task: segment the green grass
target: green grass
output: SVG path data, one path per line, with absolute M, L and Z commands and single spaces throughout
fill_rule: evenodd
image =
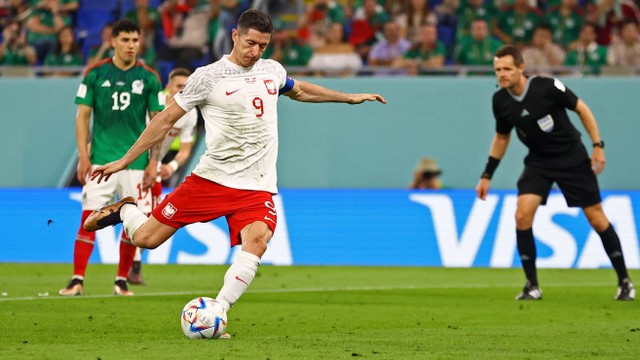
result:
M 181 308 L 189 300 L 199 295 L 216 296 L 226 266 L 145 265 L 144 273 L 148 285 L 133 287 L 136 297 L 126 298 L 110 296 L 116 265 L 89 265 L 84 297 L 62 298 L 56 294 L 70 277 L 71 266 L 58 264 L 0 264 L 0 306 L 0 359 L 306 359 L 638 359 L 640 349 L 640 303 L 614 301 L 615 275 L 612 270 L 540 270 L 544 300 L 537 302 L 515 302 L 514 297 L 524 282 L 520 269 L 464 269 L 376 267 L 285 267 L 263 266 L 249 290 L 229 313 L 228 331 L 234 335 L 233 340 L 189 340 L 180 332 L 179 319 Z M 640 278 L 640 272 L 634 271 L 631 278 Z

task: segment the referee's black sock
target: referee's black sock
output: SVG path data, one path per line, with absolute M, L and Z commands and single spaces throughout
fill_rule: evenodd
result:
M 597 232 L 601 238 L 604 248 L 616 272 L 618 277 L 619 283 L 621 283 L 623 279 L 628 278 L 627 268 L 626 267 L 619 238 L 616 232 L 610 223 L 609 226 L 604 232 Z
M 526 230 L 520 230 L 516 229 L 517 241 L 517 245 L 524 272 L 527 278 L 533 286 L 538 286 L 536 267 L 536 257 L 537 257 L 535 244 L 532 229 L 530 228 Z

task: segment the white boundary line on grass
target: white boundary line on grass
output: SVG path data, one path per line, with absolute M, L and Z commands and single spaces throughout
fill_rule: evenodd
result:
M 468 284 L 448 285 L 444 284 L 442 285 L 417 285 L 395 286 L 367 286 L 357 287 L 297 288 L 263 289 L 248 290 L 247 294 L 266 293 L 284 293 L 307 292 L 329 292 L 352 291 L 376 291 L 409 290 L 444 289 L 496 288 L 511 288 L 515 286 L 508 284 Z M 69 297 L 56 295 L 15 297 L 0 297 L 0 302 L 17 301 L 50 300 L 91 299 L 114 298 L 120 298 L 120 296 L 109 294 L 98 294 L 94 295 L 90 295 Z M 176 296 L 204 294 L 210 293 L 210 290 L 202 290 L 198 291 L 165 292 L 143 293 L 139 293 L 134 297 L 145 297 Z M 545 284 L 545 288 L 562 287 L 611 287 L 611 283 L 585 283 L 575 284 L 551 283 Z

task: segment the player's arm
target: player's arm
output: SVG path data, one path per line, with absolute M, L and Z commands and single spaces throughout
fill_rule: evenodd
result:
M 130 164 L 137 158 L 154 145 L 159 143 L 163 140 L 167 133 L 173 126 L 177 120 L 184 116 L 186 112 L 176 103 L 172 100 L 168 107 L 154 117 L 133 145 L 122 158 L 116 161 L 106 164 L 95 169 L 91 175 L 91 180 L 98 178 L 98 183 L 103 180 L 107 181 L 111 174 L 126 168 Z
M 92 108 L 86 105 L 80 104 L 78 107 L 76 118 L 76 140 L 78 152 L 77 178 L 81 185 L 86 185 L 86 180 L 91 170 L 89 143 L 90 123 L 90 119 Z
M 163 164 L 161 167 L 160 174 L 163 180 L 170 178 L 179 168 L 185 165 L 191 154 L 192 148 L 192 142 L 180 142 L 180 146 L 178 151 L 174 157 L 172 161 L 167 164 Z
M 576 105 L 575 110 L 581 121 L 593 144 L 600 143 L 602 140 L 596 120 L 591 110 L 583 101 L 579 99 Z M 601 173 L 604 169 L 606 160 L 603 148 L 600 146 L 594 146 L 591 158 L 592 168 L 595 174 Z
M 490 186 L 490 181 L 496 169 L 507 150 L 510 140 L 510 133 L 504 134 L 496 132 L 492 142 L 487 163 L 476 188 L 477 195 L 480 199 L 485 200 Z
M 284 93 L 284 95 L 294 100 L 305 102 L 313 102 L 317 103 L 324 102 L 333 102 L 353 104 L 359 104 L 368 101 L 378 101 L 386 105 L 386 100 L 381 95 L 375 94 L 349 94 L 340 92 L 307 82 L 299 80 L 295 80 L 292 89 Z

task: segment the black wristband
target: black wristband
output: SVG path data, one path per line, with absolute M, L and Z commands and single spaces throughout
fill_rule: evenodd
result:
M 482 179 L 491 179 L 501 160 L 494 157 L 490 156 L 489 155 L 488 160 L 485 169 L 481 176 Z

